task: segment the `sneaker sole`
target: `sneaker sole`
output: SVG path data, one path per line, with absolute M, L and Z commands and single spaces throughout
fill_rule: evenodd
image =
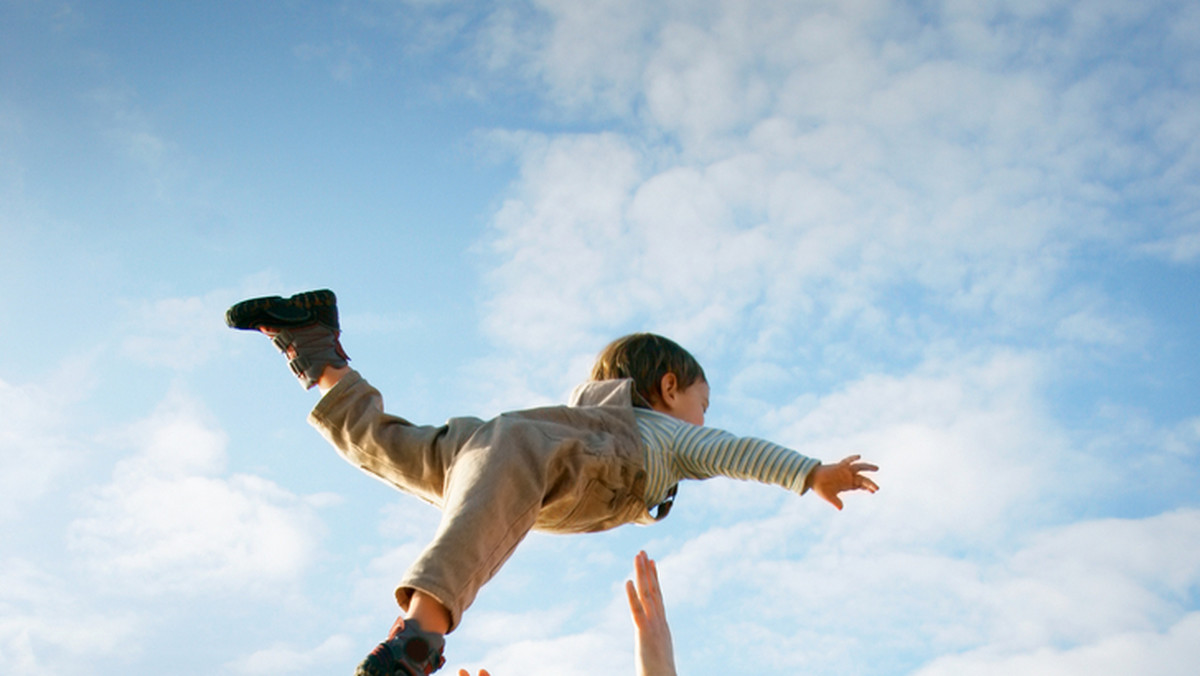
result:
M 331 290 L 323 289 L 295 294 L 288 299 L 279 296 L 261 297 L 240 302 L 229 308 L 226 314 L 226 323 L 231 328 L 245 330 L 256 330 L 262 327 L 288 327 L 304 325 L 319 321 L 330 324 L 321 317 L 323 310 L 333 310 L 331 328 L 338 329 L 335 294 Z

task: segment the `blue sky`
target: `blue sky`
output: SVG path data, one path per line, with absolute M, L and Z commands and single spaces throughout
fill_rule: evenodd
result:
M 1185 674 L 1200 661 L 1200 366 L 1200 190 L 1200 8 L 1189 2 L 740 2 L 735 0 L 470 2 L 408 1 L 161 3 L 0 1 L 0 411 L 0 673 L 348 674 L 394 618 L 391 586 L 434 529 L 438 513 L 347 466 L 304 421 L 317 396 L 299 388 L 267 341 L 223 327 L 224 308 L 249 296 L 332 287 L 341 300 L 345 347 L 394 412 L 422 423 L 561 401 L 608 339 L 636 329 L 666 332 L 698 355 L 714 388 L 708 423 L 832 461 L 856 451 L 882 466 L 877 496 L 852 496 L 841 514 L 814 498 L 725 479 L 686 485 L 666 522 L 584 537 L 531 536 L 450 636 L 449 667 L 487 667 L 497 676 L 633 673 L 631 630 L 620 589 L 640 548 L 659 559 L 681 674 Z

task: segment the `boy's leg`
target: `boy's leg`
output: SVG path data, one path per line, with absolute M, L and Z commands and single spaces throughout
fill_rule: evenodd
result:
M 226 314 L 227 324 L 232 328 L 262 331 L 287 357 L 292 371 L 306 388 L 319 387 L 324 398 L 309 418 L 348 460 L 392 484 L 436 504 L 441 504 L 442 482 L 460 436 L 447 427 L 417 427 L 401 419 L 383 413 L 380 395 L 346 364 L 349 360 L 340 344 L 336 300 L 332 292 L 324 290 L 297 294 L 289 298 L 275 297 L 258 298 L 236 304 Z M 431 673 L 442 666 L 443 635 L 449 628 L 449 613 L 434 597 L 426 595 L 410 607 L 407 616 L 397 621 L 387 639 L 360 664 L 356 673 L 362 676 L 404 676 Z M 471 428 L 471 419 L 460 419 L 455 429 Z
M 408 617 L 416 617 L 423 628 L 453 630 L 483 584 L 491 578 L 535 524 L 547 493 L 548 475 L 551 471 L 560 483 L 568 484 L 579 475 L 567 458 L 556 457 L 541 425 L 506 415 L 486 423 L 474 418 L 454 418 L 442 426 L 415 426 L 401 418 L 384 413 L 381 395 L 356 371 L 350 370 L 325 394 L 308 419 L 349 462 L 395 486 L 440 507 L 443 515 L 436 535 L 400 582 L 396 598 Z
M 507 420 L 501 418 L 484 423 L 463 449 L 447 478 L 439 527 L 433 538 L 402 578 L 396 591 L 398 603 L 412 611 L 425 595 L 433 597 L 448 611 L 450 630 L 458 625 L 466 608 L 473 602 L 480 588 L 494 576 L 535 524 L 546 492 L 548 463 L 541 450 L 546 445 L 540 440 L 523 440 L 507 433 Z
M 321 394 L 325 394 L 335 386 L 340 381 L 342 377 L 349 373 L 351 369 L 347 366 L 339 367 L 328 366 L 325 366 L 318 379 L 316 384 Z
M 309 413 L 308 420 L 334 447 L 345 460 L 397 488 L 437 506 L 442 507 L 446 475 L 465 441 L 482 422 L 473 418 L 454 418 L 439 426 L 415 425 L 402 418 L 386 413 L 381 394 L 355 370 L 347 369 L 344 374 L 330 368 L 327 374 L 338 379 Z
M 416 426 L 401 418 L 384 413 L 381 395 L 354 370 L 338 373 L 336 369 L 326 369 L 328 380 L 336 379 L 309 416 L 310 421 L 332 444 L 346 460 L 390 484 L 436 505 L 442 506 L 447 475 L 463 444 L 481 421 L 469 418 L 454 419 L 442 426 Z M 357 676 L 406 675 L 401 666 L 406 664 L 422 675 L 441 667 L 442 636 L 451 629 L 451 613 L 434 594 L 417 591 L 400 603 L 405 612 L 386 639 L 365 658 L 356 672 Z
M 453 447 L 459 436 L 444 427 L 415 426 L 405 420 L 384 414 L 380 394 L 348 366 L 349 358 L 340 345 L 340 329 L 335 295 L 330 290 L 316 290 L 297 294 L 287 298 L 277 296 L 256 298 L 235 304 L 226 313 L 227 325 L 237 329 L 262 331 L 288 359 L 290 367 L 306 388 L 319 387 L 324 396 L 309 419 L 333 444 L 347 460 L 399 488 L 439 505 L 445 469 L 453 459 Z

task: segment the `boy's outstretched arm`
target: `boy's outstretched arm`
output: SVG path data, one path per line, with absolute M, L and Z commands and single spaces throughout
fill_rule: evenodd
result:
M 879 487 L 871 478 L 861 475 L 863 471 L 871 472 L 878 471 L 878 467 L 869 463 L 859 462 L 861 455 L 852 455 L 833 465 L 822 465 L 812 470 L 809 479 L 809 488 L 840 511 L 844 507 L 838 493 L 851 490 L 865 490 L 873 494 Z

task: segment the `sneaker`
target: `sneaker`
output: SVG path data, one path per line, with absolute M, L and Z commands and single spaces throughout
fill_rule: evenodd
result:
M 258 330 L 269 336 L 274 344 L 289 360 L 289 366 L 305 388 L 310 389 L 315 386 L 326 366 L 345 367 L 350 359 L 338 340 L 340 335 L 335 294 L 328 290 L 318 290 L 297 294 L 288 298 L 276 296 L 251 299 L 235 304 L 226 312 L 226 323 L 232 328 L 244 330 Z
M 440 669 L 446 663 L 443 655 L 444 639 L 441 634 L 423 631 L 415 620 L 397 619 L 387 640 L 377 646 L 357 667 L 355 676 L 426 676 Z
M 232 306 L 226 313 L 226 322 L 229 327 L 243 330 L 250 330 L 295 327 L 307 324 L 318 323 L 337 331 L 339 327 L 335 293 L 327 289 L 323 289 L 296 294 L 287 299 L 279 296 L 262 297 L 243 301 Z

